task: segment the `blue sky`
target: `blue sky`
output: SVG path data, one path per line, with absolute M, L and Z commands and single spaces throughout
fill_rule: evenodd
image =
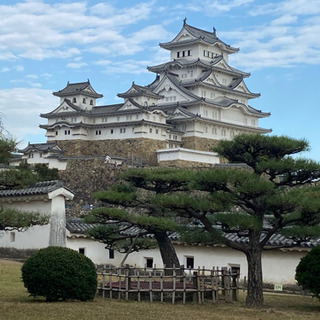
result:
M 185 16 L 189 25 L 211 31 L 215 26 L 219 38 L 234 47 L 240 48 L 240 52 L 230 56 L 229 65 L 252 74 L 246 83 L 251 92 L 262 93 L 260 98 L 251 100 L 251 106 L 271 114 L 270 118 L 261 120 L 260 126 L 273 129 L 273 134 L 308 139 L 311 150 L 302 156 L 320 161 L 320 128 L 318 124 L 320 91 L 319 87 L 320 57 L 320 0 L 314 0 L 190 0 L 116 1 L 74 0 L 54 1 L 28 0 L 24 1 L 2 0 L 0 6 L 0 108 L 2 125 L 23 147 L 29 142 L 33 143 L 46 142 L 45 132 L 38 124 L 47 122 L 38 115 L 54 110 L 59 104 L 59 98 L 52 96 L 52 92 L 64 88 L 67 82 L 81 82 L 89 79 L 96 91 L 104 95 L 99 104 L 110 104 L 122 102 L 116 95 L 129 89 L 133 81 L 140 85 L 146 85 L 154 80 L 154 74 L 149 72 L 146 68 L 169 60 L 169 51 L 159 48 L 159 43 L 169 41 L 180 31 Z

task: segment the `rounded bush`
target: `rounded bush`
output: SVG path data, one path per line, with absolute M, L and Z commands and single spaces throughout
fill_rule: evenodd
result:
M 299 264 L 296 269 L 296 275 L 295 277 L 298 283 L 303 289 L 308 290 L 320 299 L 320 245 L 310 251 L 306 256 L 302 258 Z
M 41 296 L 45 297 L 47 301 L 54 301 L 74 299 L 84 301 L 93 300 L 97 289 L 97 275 L 95 266 L 91 260 L 85 256 L 71 249 L 60 247 L 48 247 L 39 251 L 26 260 L 22 267 L 22 277 L 24 284 L 31 296 Z

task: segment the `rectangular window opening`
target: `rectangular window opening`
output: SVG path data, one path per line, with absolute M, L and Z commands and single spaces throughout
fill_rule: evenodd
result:
M 194 267 L 194 257 L 186 257 L 186 267 L 189 268 L 193 269 Z
M 152 268 L 153 266 L 153 258 L 147 257 L 145 259 L 145 264 L 146 268 Z
M 11 232 L 10 235 L 10 242 L 15 242 L 16 233 L 15 232 Z

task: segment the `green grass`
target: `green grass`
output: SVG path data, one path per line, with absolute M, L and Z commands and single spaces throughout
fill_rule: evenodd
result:
M 314 298 L 302 296 L 265 294 L 265 307 L 257 310 L 253 309 L 249 309 L 244 306 L 244 295 L 241 295 L 239 302 L 228 304 L 222 302 L 217 305 L 213 305 L 208 303 L 202 305 L 189 303 L 185 305 L 155 302 L 155 303 L 128 301 L 111 300 L 98 297 L 92 302 L 62 302 L 48 303 L 43 300 L 30 297 L 25 289 L 21 280 L 21 263 L 8 260 L 0 260 L 0 318 L 8 320 L 14 319 L 33 320 L 43 319 L 46 320 L 70 319 L 121 320 L 125 319 L 146 320 L 150 319 L 155 320 L 178 320 L 182 319 L 193 320 L 219 319 L 228 320 L 234 319 L 245 320 L 251 319 L 258 320 L 303 320 L 307 319 L 312 320 L 320 319 L 320 301 Z

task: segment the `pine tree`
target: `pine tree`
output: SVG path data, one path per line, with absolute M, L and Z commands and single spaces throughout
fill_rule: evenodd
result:
M 296 158 L 292 156 L 308 149 L 308 143 L 304 140 L 297 140 L 282 136 L 245 135 L 238 135 L 233 141 L 221 141 L 215 149 L 219 154 L 231 163 L 238 163 L 238 166 L 232 165 L 196 172 L 190 181 L 190 191 L 186 193 L 171 194 L 164 197 L 160 194 L 153 200 L 155 205 L 166 207 L 179 215 L 194 220 L 187 227 L 183 236 L 186 241 L 205 244 L 222 243 L 233 249 L 241 251 L 246 255 L 248 266 L 248 287 L 246 303 L 248 307 L 260 307 L 263 303 L 263 283 L 261 258 L 262 252 L 268 242 L 277 232 L 293 239 L 294 246 L 313 237 L 320 236 L 320 187 L 317 183 L 319 178 L 320 164 L 310 160 Z
M 177 175 L 178 172 L 172 169 L 132 169 L 127 171 L 122 175 L 123 183 L 118 185 L 114 185 L 108 190 L 99 192 L 94 194 L 95 198 L 101 200 L 107 207 L 93 209 L 90 215 L 85 220 L 101 224 L 89 231 L 89 234 L 98 240 L 106 244 L 108 249 L 115 249 L 121 252 L 131 252 L 154 247 L 156 241 L 159 248 L 163 263 L 166 267 L 170 268 L 174 266 L 178 268 L 180 264 L 174 248 L 170 239 L 170 233 L 176 231 L 179 225 L 175 214 L 160 206 L 152 203 L 153 196 L 161 194 L 164 195 L 177 191 L 186 190 L 188 181 L 186 173 L 181 176 Z M 154 239 L 153 241 L 147 240 L 151 234 Z M 135 232 L 131 232 L 134 227 Z

